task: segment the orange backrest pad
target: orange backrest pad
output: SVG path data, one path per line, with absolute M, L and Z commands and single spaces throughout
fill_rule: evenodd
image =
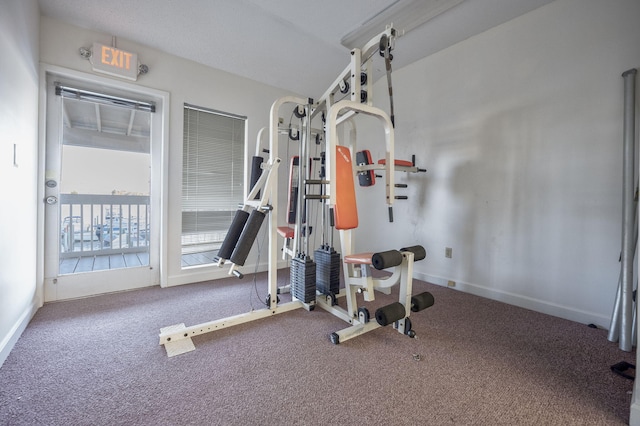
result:
M 335 217 L 335 225 L 337 230 L 344 230 L 357 228 L 358 224 L 358 220 L 354 180 L 353 170 L 350 150 L 346 147 L 337 145 L 336 148 L 336 183 L 335 188 L 336 192 Z
M 411 161 L 405 160 L 401 160 L 396 159 L 394 162 L 395 166 L 409 167 L 413 167 L 415 166 Z M 386 165 L 386 159 L 380 159 L 377 164 Z

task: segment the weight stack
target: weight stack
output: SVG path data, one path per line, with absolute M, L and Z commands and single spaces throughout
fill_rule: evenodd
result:
M 290 272 L 291 276 L 290 283 L 290 290 L 293 297 L 306 303 L 309 303 L 315 300 L 316 294 L 316 263 L 309 257 L 303 254 L 296 257 L 291 260 Z
M 314 258 L 316 261 L 317 266 L 316 271 L 316 283 L 318 291 L 326 295 L 332 293 L 337 295 L 339 293 L 340 279 L 340 274 L 341 258 L 340 253 L 336 252 L 333 247 L 327 245 L 323 245 L 314 252 Z

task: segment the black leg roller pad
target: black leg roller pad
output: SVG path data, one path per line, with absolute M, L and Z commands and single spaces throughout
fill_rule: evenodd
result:
M 397 266 L 401 264 L 403 259 L 401 252 L 396 250 L 390 250 L 383 252 L 375 253 L 372 257 L 372 264 L 374 268 L 378 270 L 382 270 L 388 268 Z
M 249 217 L 249 213 L 243 210 L 237 210 L 230 227 L 218 252 L 218 257 L 222 259 L 229 259 L 231 256 L 236 246 L 242 232 Z
M 403 251 L 408 251 L 414 253 L 414 261 L 418 261 L 422 260 L 427 257 L 426 256 L 426 251 L 423 246 L 419 245 L 415 245 L 415 246 L 406 247 L 400 249 L 401 253 Z
M 250 215 L 240 235 L 234 250 L 229 260 L 238 265 L 243 266 L 251 249 L 260 228 L 265 217 L 265 213 L 258 210 L 253 210 Z
M 376 310 L 375 314 L 376 320 L 381 326 L 386 326 L 402 319 L 405 318 L 406 311 L 404 306 L 401 302 L 396 302 L 389 305 L 380 308 Z
M 431 307 L 434 303 L 434 298 L 432 294 L 428 292 L 423 292 L 423 293 L 416 295 L 411 298 L 411 312 L 418 312 L 427 308 Z

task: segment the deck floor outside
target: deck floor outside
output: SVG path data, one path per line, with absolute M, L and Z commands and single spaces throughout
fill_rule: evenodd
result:
M 104 255 L 92 255 L 61 259 L 59 269 L 61 275 L 85 272 L 145 266 L 149 264 L 149 254 L 145 252 L 137 253 L 123 253 Z M 181 263 L 182 267 L 186 267 L 202 265 L 212 263 L 217 255 L 218 249 L 204 252 L 185 254 L 181 256 Z

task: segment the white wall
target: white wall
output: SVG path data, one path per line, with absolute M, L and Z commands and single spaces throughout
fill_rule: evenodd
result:
M 2 199 L 3 206 L 0 210 L 0 300 L 0 366 L 4 361 L 15 342 L 40 303 L 36 295 L 36 266 L 37 192 L 38 100 L 39 10 L 36 0 L 21 1 L 1 0 L 0 5 L 0 58 L 0 180 L 3 184 Z M 16 166 L 14 162 L 14 145 L 16 153 Z
M 381 249 L 417 244 L 425 245 L 429 257 L 415 266 L 417 276 L 445 286 L 448 280 L 456 281 L 456 288 L 577 321 L 608 327 L 618 279 L 621 226 L 623 83 L 621 75 L 627 69 L 640 66 L 640 3 L 636 0 L 558 0 L 393 73 L 393 84 L 396 113 L 396 157 L 409 159 L 416 153 L 419 166 L 429 169 L 427 174 L 408 175 L 396 174 L 399 181 L 409 183 L 408 201 L 396 201 L 394 224 L 387 223 L 382 185 L 360 190 L 360 201 L 369 214 L 361 217 L 360 250 L 368 246 Z M 385 78 L 376 84 L 376 104 L 388 111 Z M 374 157 L 381 158 L 381 139 L 371 146 Z M 445 259 L 444 247 L 453 247 L 453 259 Z M 402 38 L 397 41 L 395 55 L 402 55 Z
M 278 98 L 290 93 L 170 55 L 151 48 L 118 38 L 117 46 L 122 49 L 138 53 L 139 60 L 150 68 L 149 74 L 140 76 L 136 84 L 170 93 L 170 111 L 168 163 L 168 230 L 167 284 L 172 285 L 212 279 L 227 276 L 227 268 L 207 267 L 185 270 L 180 267 L 182 153 L 183 131 L 183 104 L 188 103 L 248 117 L 248 153 L 253 154 L 258 130 L 268 124 L 270 106 Z M 81 46 L 90 47 L 93 42 L 111 44 L 111 36 L 69 25 L 47 17 L 41 17 L 41 62 L 91 74 L 91 64 L 77 53 Z M 245 265 L 245 271 L 253 271 L 253 265 L 256 261 L 255 249 Z M 260 261 L 263 268 L 267 257 L 264 249 Z

